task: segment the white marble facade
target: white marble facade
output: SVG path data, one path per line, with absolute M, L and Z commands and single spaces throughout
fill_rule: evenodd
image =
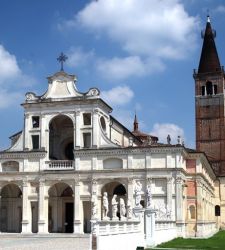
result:
M 9 149 L 0 152 L 0 232 L 40 233 L 64 232 L 73 233 L 89 233 L 91 229 L 90 221 L 94 212 L 96 219 L 111 219 L 113 214 L 112 209 L 112 201 L 113 195 L 117 194 L 118 209 L 116 216 L 119 220 L 120 214 L 120 201 L 123 200 L 125 205 L 121 209 L 134 208 L 138 197 L 140 206 L 146 207 L 151 197 L 151 206 L 157 210 L 156 220 L 169 220 L 176 223 L 182 235 L 185 231 L 187 198 L 185 192 L 185 183 L 190 177 L 186 168 L 188 159 L 194 156 L 201 167 L 199 174 L 200 182 L 205 183 L 210 192 L 214 193 L 214 174 L 210 169 L 206 158 L 201 155 L 189 151 L 181 145 L 166 145 L 162 144 L 142 146 L 141 141 L 109 114 L 113 109 L 100 98 L 100 91 L 94 87 L 85 93 L 79 93 L 76 87 L 76 77 L 61 71 L 48 78 L 48 89 L 44 95 L 38 96 L 31 92 L 26 94 L 26 99 L 23 104 L 24 112 L 24 130 L 11 137 L 12 145 Z M 103 193 L 107 193 L 109 211 L 106 217 L 103 213 Z M 135 188 L 138 182 L 140 184 L 139 197 L 135 196 Z M 122 217 L 128 216 L 124 211 Z M 211 210 L 215 209 L 211 205 Z

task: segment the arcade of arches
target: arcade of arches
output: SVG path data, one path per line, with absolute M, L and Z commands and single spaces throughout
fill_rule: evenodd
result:
M 34 187 L 38 194 L 39 199 L 35 199 L 32 195 L 28 195 L 28 184 L 24 183 L 21 185 L 14 183 L 7 184 L 0 189 L 0 232 L 11 233 L 42 233 L 46 232 L 53 233 L 90 233 L 91 229 L 91 197 L 80 197 L 78 188 L 80 188 L 78 184 L 73 185 L 63 182 L 58 182 L 52 183 L 43 193 L 43 183 L 39 182 L 39 186 L 30 186 L 31 191 Z M 99 186 L 101 191 L 98 196 L 100 207 L 102 203 L 102 197 L 104 192 L 108 192 L 109 208 L 111 205 L 111 200 L 114 194 L 117 194 L 118 200 L 122 197 L 126 203 L 127 199 L 127 193 L 125 185 L 117 181 L 113 181 Z M 79 232 L 76 228 L 76 222 L 82 227 Z M 43 220 L 47 226 L 47 230 L 43 229 L 42 226 Z M 99 216 L 101 216 L 101 208 L 99 211 Z M 111 211 L 109 211 L 109 216 L 111 216 Z M 45 207 L 45 213 L 43 210 Z

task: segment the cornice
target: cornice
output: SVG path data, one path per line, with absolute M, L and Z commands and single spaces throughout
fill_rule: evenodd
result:
M 47 152 L 45 151 L 39 152 L 23 151 L 17 152 L 19 151 L 14 152 L 6 151 L 2 151 L 4 152 L 0 152 L 0 159 L 22 159 L 39 158 L 44 158 L 46 156 Z
M 107 148 L 101 149 L 88 149 L 82 150 L 84 149 L 75 150 L 75 157 L 86 156 L 106 156 L 104 155 L 110 156 L 134 154 L 138 154 L 155 153 L 184 153 L 185 151 L 183 147 L 163 147 L 157 146 L 159 147 L 137 147 L 117 148 Z

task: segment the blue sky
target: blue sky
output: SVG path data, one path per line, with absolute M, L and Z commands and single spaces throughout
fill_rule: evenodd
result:
M 45 92 L 47 85 L 46 77 L 58 71 L 60 67 L 56 59 L 62 50 L 69 58 L 65 66 L 65 72 L 77 75 L 78 79 L 77 86 L 80 91 L 86 91 L 91 87 L 97 87 L 101 90 L 102 96 L 114 109 L 113 115 L 128 128 L 132 128 L 133 117 L 136 109 L 141 130 L 158 136 L 162 142 L 170 132 L 174 143 L 178 134 L 184 137 L 186 145 L 194 147 L 195 143 L 194 110 L 194 81 L 192 77 L 193 69 L 198 67 L 202 43 L 200 32 L 205 28 L 207 9 L 209 9 L 212 25 L 217 32 L 216 42 L 222 66 L 224 62 L 225 48 L 224 44 L 225 36 L 225 4 L 223 0 L 123 0 L 100 0 L 96 1 L 76 0 L 41 0 L 37 1 L 25 0 L 16 1 L 10 0 L 0 0 L 0 113 L 1 117 L 0 126 L 0 149 L 8 148 L 9 144 L 8 137 L 23 128 L 23 110 L 20 105 L 24 100 L 25 92 L 32 91 L 40 95 Z

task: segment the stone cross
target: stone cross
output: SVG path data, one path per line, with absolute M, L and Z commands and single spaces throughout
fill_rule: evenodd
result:
M 61 71 L 64 71 L 63 67 L 63 63 L 69 58 L 62 52 L 61 53 L 57 59 L 60 63 L 61 65 Z

